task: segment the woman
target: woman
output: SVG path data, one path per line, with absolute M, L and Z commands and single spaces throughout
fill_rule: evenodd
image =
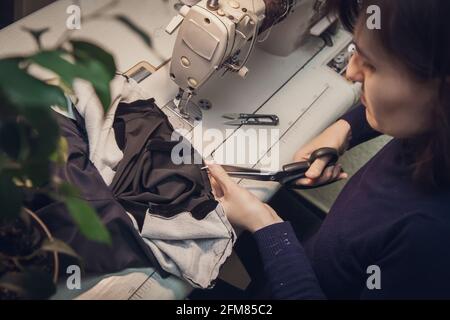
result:
M 311 152 L 322 147 L 333 147 L 343 151 L 383 133 L 394 138 L 347 183 L 318 232 L 304 249 L 297 239 L 289 222 L 285 222 L 268 206 L 262 203 L 249 192 L 235 184 L 220 166 L 210 165 L 210 175 L 215 194 L 221 202 L 231 222 L 254 233 L 273 298 L 284 299 L 375 299 L 416 298 L 450 298 L 450 62 L 450 0 L 336 0 L 329 3 L 337 10 L 344 25 L 353 32 L 357 48 L 349 64 L 347 78 L 363 84 L 362 105 L 347 114 L 296 153 L 295 161 L 307 159 Z M 327 158 L 315 161 L 306 177 L 297 183 L 311 186 L 346 178 L 339 165 L 325 170 Z M 381 29 L 372 30 L 366 26 L 368 5 L 377 5 L 381 12 Z

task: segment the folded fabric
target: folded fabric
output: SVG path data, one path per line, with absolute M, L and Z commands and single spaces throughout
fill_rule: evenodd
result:
M 175 164 L 172 158 L 172 150 L 178 144 L 179 140 L 172 141 L 174 130 L 164 113 L 158 108 L 153 99 L 136 101 L 130 104 L 121 103 L 117 109 L 114 124 L 115 137 L 124 154 L 123 158 L 117 167 L 116 174 L 110 186 L 119 202 L 123 205 L 126 210 L 134 216 L 141 228 L 148 208 L 154 214 L 170 217 L 183 212 L 190 212 L 195 219 L 200 220 L 216 208 L 217 202 L 212 194 L 207 172 L 201 170 L 201 165 L 193 164 L 194 157 L 201 159 L 191 145 L 182 150 L 190 150 L 191 154 L 189 158 L 192 164 Z
M 174 146 L 184 141 L 179 139 L 166 116 L 155 103 L 153 99 L 136 101 L 130 104 L 120 103 L 117 109 L 114 126 L 116 140 L 124 155 L 116 170 L 116 174 L 110 186 L 118 200 L 134 218 L 142 235 L 164 270 L 186 280 L 195 287 L 207 288 L 212 286 L 213 280 L 217 277 L 221 266 L 232 251 L 235 234 L 222 209 L 213 197 L 207 173 L 201 170 L 202 164 L 195 164 L 193 159 L 201 159 L 190 144 L 179 149 L 189 151 L 189 155 L 183 154 L 183 159 L 190 159 L 189 163 L 175 164 L 172 158 Z
M 81 97 L 76 107 L 85 118 L 87 134 L 90 146 L 90 158 L 99 171 L 104 180 L 110 187 L 115 197 L 126 210 L 132 223 L 141 235 L 162 269 L 188 281 L 192 286 L 205 288 L 210 287 L 217 276 L 221 265 L 231 253 L 235 238 L 235 234 L 222 209 L 213 198 L 207 174 L 200 169 L 202 165 L 188 164 L 175 165 L 171 160 L 171 151 L 178 141 L 172 141 L 173 128 L 164 113 L 158 108 L 153 99 L 141 100 L 146 95 L 133 80 L 127 81 L 120 77 L 115 79 L 112 85 L 113 103 L 104 120 L 102 107 L 91 88 L 84 83 L 80 83 L 76 88 L 77 96 Z M 195 154 L 191 145 L 190 150 Z
M 112 124 L 113 126 L 116 110 L 120 102 L 129 102 L 145 98 L 145 95 L 136 82 L 131 79 L 128 80 L 124 77 L 118 76 L 113 79 L 110 86 L 112 102 L 106 114 L 93 88 L 88 82 L 81 80 L 76 80 L 74 86 L 74 90 L 78 99 L 76 104 L 76 108 L 84 120 L 89 143 L 89 157 L 99 171 L 108 186 L 109 186 L 115 174 L 114 169 L 123 157 L 122 151 L 118 148 Z
M 141 233 L 146 242 L 152 250 L 163 270 L 186 280 L 194 287 L 203 288 L 210 288 L 214 286 L 214 281 L 218 276 L 221 266 L 232 253 L 232 249 L 236 236 L 227 219 L 220 203 L 216 209 L 207 215 L 200 223 L 192 218 L 191 214 L 187 212 L 168 218 L 147 213 Z

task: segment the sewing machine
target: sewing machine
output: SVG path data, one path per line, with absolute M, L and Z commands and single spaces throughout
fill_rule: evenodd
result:
M 334 24 L 334 19 L 322 15 L 323 0 L 274 1 L 256 0 L 183 1 L 191 5 L 180 5 L 177 1 L 129 0 L 122 1 L 110 12 L 128 16 L 152 37 L 153 49 L 148 48 L 132 33 L 117 21 L 100 20 L 85 26 L 73 35 L 98 43 L 114 54 L 119 71 L 124 72 L 144 61 L 152 66 L 151 75 L 142 80 L 141 87 L 155 98 L 156 102 L 168 116 L 175 128 L 182 131 L 205 158 L 213 156 L 218 162 L 258 167 L 274 164 L 274 158 L 279 165 L 291 162 L 295 151 L 328 126 L 358 101 L 360 87 L 343 78 L 351 36 Z M 174 277 L 163 279 L 151 267 L 83 280 L 83 292 L 66 290 L 62 285 L 56 298 L 74 298 L 85 292 L 80 298 L 159 299 L 184 299 L 192 289 L 183 281 Z M 11 43 L 11 39 L 15 39 L 14 45 L 0 45 L 0 56 L 24 53 L 34 50 L 33 40 L 21 30 L 21 26 L 53 28 L 43 39 L 44 46 L 55 41 L 66 26 L 66 8 L 73 3 L 69 0 L 61 0 L 0 31 L 0 43 Z M 241 159 L 227 159 L 227 155 L 246 153 L 228 142 L 251 137 L 249 130 L 263 130 L 267 127 L 231 127 L 224 125 L 223 113 L 276 114 L 280 120 L 275 132 L 251 154 Z M 276 183 L 242 180 L 238 182 L 264 201 L 268 201 L 279 187 Z M 79 0 L 85 15 L 108 2 L 107 0 Z M 220 139 L 211 139 L 213 134 Z M 223 274 L 228 274 L 226 265 Z
M 215 73 L 222 72 L 222 76 L 228 72 L 236 74 L 244 80 L 250 71 L 246 65 L 249 60 L 254 49 L 258 46 L 270 53 L 280 56 L 288 56 L 301 45 L 308 36 L 321 37 L 329 47 L 333 45 L 331 35 L 336 29 L 336 17 L 324 16 L 324 0 L 203 0 L 201 1 L 187 1 L 191 6 L 186 5 L 179 7 L 179 14 L 173 18 L 165 30 L 169 35 L 179 28 L 170 63 L 170 78 L 178 85 L 179 89 L 172 107 L 178 114 L 193 123 L 202 119 L 201 107 L 205 105 L 204 100 L 195 103 L 192 99 Z
M 281 163 L 292 161 L 292 146 L 298 148 L 320 131 L 317 125 L 324 124 L 323 129 L 334 120 L 337 114 L 344 113 L 358 98 L 359 86 L 345 80 L 344 75 L 350 54 L 348 47 L 351 41 L 350 36 L 339 28 L 335 17 L 325 15 L 324 0 L 203 0 L 199 1 L 189 1 L 192 6 L 182 6 L 166 28 L 168 35 L 178 31 L 168 70 L 170 79 L 179 87 L 173 100 L 169 101 L 163 108 L 170 117 L 186 120 L 177 123 L 177 127 L 193 133 L 187 136 L 204 157 L 212 157 L 219 163 L 265 167 L 276 171 Z M 220 114 L 226 112 L 257 114 L 274 114 L 281 119 L 277 128 L 279 135 L 274 141 L 265 141 L 266 145 L 262 149 L 242 157 L 244 147 L 228 144 L 247 137 L 249 128 L 244 126 L 236 130 L 226 127 L 220 118 Z M 208 129 L 220 130 L 223 135 L 223 141 L 213 141 L 204 147 Z M 257 191 L 262 199 L 268 200 L 273 193 L 258 184 Z M 255 182 L 241 181 L 254 186 Z M 256 130 L 264 128 L 255 125 Z M 200 124 L 201 130 L 194 129 Z M 314 118 L 307 121 L 308 116 Z

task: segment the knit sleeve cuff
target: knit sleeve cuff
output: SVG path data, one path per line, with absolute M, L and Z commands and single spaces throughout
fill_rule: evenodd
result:
M 278 256 L 293 251 L 298 251 L 301 246 L 297 238 L 290 222 L 283 222 L 268 226 L 254 233 L 255 240 L 256 240 L 260 249 L 262 255 L 265 256 L 269 255 L 272 256 Z

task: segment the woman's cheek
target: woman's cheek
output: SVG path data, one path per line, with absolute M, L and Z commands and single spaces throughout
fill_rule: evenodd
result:
M 410 116 L 408 110 L 405 109 L 406 102 L 408 97 L 406 88 L 399 77 L 395 74 L 385 74 L 379 70 L 378 72 L 371 75 L 367 90 L 370 91 L 369 112 L 370 115 L 373 119 L 374 129 L 391 136 L 404 135 L 407 130 L 405 126 L 405 120 Z
M 369 124 L 374 130 L 384 133 L 383 124 L 382 120 L 380 120 L 380 117 L 375 114 L 374 113 L 371 109 L 367 108 L 366 109 L 366 118 Z
M 377 86 L 371 79 L 367 79 L 365 83 L 365 90 L 364 94 L 365 98 L 366 116 L 368 122 L 372 128 L 378 131 L 382 132 L 382 107 L 383 101 L 379 101 L 382 99 L 382 95 L 380 94 Z

